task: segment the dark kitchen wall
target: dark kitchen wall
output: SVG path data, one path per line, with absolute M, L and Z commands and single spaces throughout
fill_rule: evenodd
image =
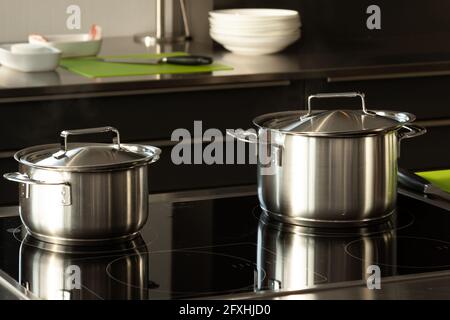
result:
M 346 43 L 357 41 L 375 47 L 384 46 L 388 49 L 396 46 L 398 37 L 409 38 L 417 43 L 417 48 L 421 50 L 422 40 L 429 42 L 438 49 L 443 40 L 447 41 L 444 35 L 450 32 L 450 1 L 432 0 L 409 1 L 405 0 L 381 0 L 377 1 L 371 0 L 214 0 L 214 9 L 248 7 L 296 9 L 300 12 L 303 24 L 303 42 L 310 46 L 321 49 L 344 47 Z M 381 30 L 367 30 L 366 21 L 369 16 L 366 12 L 367 6 L 377 4 L 381 9 Z M 437 41 L 429 41 L 430 37 Z

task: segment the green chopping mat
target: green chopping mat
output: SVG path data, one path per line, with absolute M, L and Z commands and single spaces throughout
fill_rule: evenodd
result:
M 418 175 L 424 178 L 437 186 L 443 190 L 449 193 L 450 193 L 450 170 L 440 170 L 438 171 L 417 172 Z
M 131 76 L 161 74 L 177 74 L 196 73 L 217 71 L 232 70 L 233 68 L 225 65 L 214 63 L 210 65 L 200 66 L 185 66 L 165 64 L 154 65 L 132 64 L 110 63 L 99 60 L 95 57 L 87 57 L 85 58 L 68 58 L 60 60 L 60 66 L 72 72 L 86 77 L 93 78 Z M 103 56 L 103 58 L 158 58 L 172 56 L 188 55 L 187 53 L 181 52 L 173 52 L 175 53 L 126 55 L 118 56 Z

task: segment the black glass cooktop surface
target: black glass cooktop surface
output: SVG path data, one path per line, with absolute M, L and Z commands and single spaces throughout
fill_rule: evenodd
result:
M 248 189 L 230 189 L 213 192 L 197 192 L 151 196 L 149 221 L 139 236 L 131 241 L 108 246 L 72 247 L 50 244 L 33 239 L 24 232 L 16 207 L 4 209 L 0 218 L 0 268 L 38 297 L 46 299 L 171 299 L 205 297 L 266 290 L 301 289 L 320 284 L 366 279 L 368 266 L 378 266 L 383 277 L 450 269 L 450 211 L 432 205 L 403 195 L 399 195 L 397 212 L 391 219 L 369 226 L 349 229 L 300 227 L 281 223 L 268 217 L 259 209 L 257 197 Z

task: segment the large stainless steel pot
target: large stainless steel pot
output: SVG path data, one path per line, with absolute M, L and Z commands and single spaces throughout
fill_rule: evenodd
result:
M 20 183 L 20 216 L 29 233 L 41 240 L 61 244 L 87 244 L 102 241 L 121 240 L 134 237 L 147 221 L 148 213 L 148 196 L 147 165 L 159 159 L 160 149 L 154 147 L 139 145 L 121 144 L 118 130 L 111 127 L 89 129 L 67 130 L 61 133 L 61 145 L 45 145 L 28 148 L 15 153 L 15 158 L 19 163 L 19 172 L 4 174 L 6 179 Z M 68 136 L 98 133 L 114 132 L 117 140 L 112 144 L 91 143 L 85 144 L 68 144 Z
M 362 224 L 389 216 L 395 210 L 397 183 L 397 160 L 399 156 L 399 146 L 402 139 L 415 137 L 425 133 L 426 129 L 409 124 L 415 120 L 415 115 L 402 112 L 366 110 L 364 94 L 356 93 L 315 94 L 308 98 L 308 109 L 304 111 L 292 111 L 269 114 L 257 117 L 253 122 L 258 128 L 258 132 L 237 130 L 230 134 L 242 141 L 258 143 L 258 193 L 261 207 L 272 215 L 285 221 L 298 224 L 330 225 L 335 226 L 353 224 Z M 340 98 L 342 97 L 359 97 L 362 103 L 362 110 L 311 111 L 311 100 L 315 98 Z

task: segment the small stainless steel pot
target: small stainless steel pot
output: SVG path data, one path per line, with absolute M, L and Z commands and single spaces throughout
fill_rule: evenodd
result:
M 416 119 L 412 114 L 401 112 L 367 110 L 363 94 L 357 93 L 315 94 L 308 98 L 308 110 L 282 112 L 264 115 L 256 118 L 253 123 L 258 127 L 258 132 L 236 130 L 230 134 L 241 141 L 258 143 L 258 193 L 261 207 L 272 215 L 287 222 L 306 225 L 329 225 L 334 226 L 365 223 L 387 217 L 394 211 L 396 203 L 397 179 L 397 160 L 399 156 L 400 143 L 402 139 L 415 137 L 425 133 L 426 129 L 409 124 Z M 311 111 L 311 100 L 315 98 L 339 98 L 341 97 L 359 97 L 362 103 L 362 110 Z
M 121 144 L 119 133 L 114 127 L 97 128 L 63 131 L 61 145 L 45 145 L 28 148 L 15 153 L 15 158 L 19 163 L 19 172 L 4 174 L 6 179 L 20 183 L 20 216 L 29 233 L 41 240 L 61 244 L 95 244 L 100 241 L 122 240 L 134 237 L 147 221 L 148 213 L 148 196 L 147 165 L 159 159 L 160 149 L 148 146 Z M 113 132 L 116 136 L 116 142 L 112 144 L 89 143 L 85 144 L 68 144 L 68 136 L 98 133 Z

